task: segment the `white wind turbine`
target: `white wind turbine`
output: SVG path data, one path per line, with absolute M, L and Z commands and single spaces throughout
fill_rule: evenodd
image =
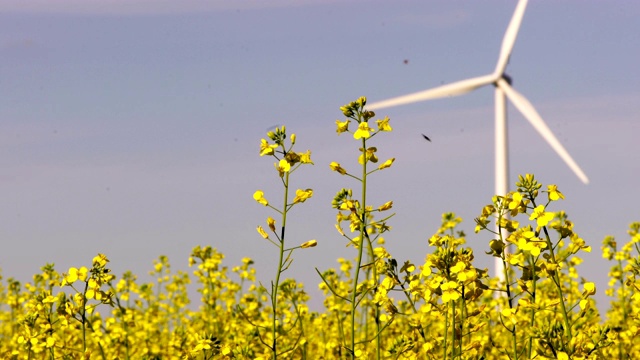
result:
M 461 95 L 487 85 L 495 85 L 495 192 L 499 195 L 505 195 L 508 191 L 508 152 L 505 95 L 549 144 L 583 183 L 587 184 L 589 181 L 587 177 L 554 135 L 529 101 L 511 87 L 510 79 L 504 72 L 517 36 L 528 0 L 520 0 L 504 36 L 496 68 L 491 74 L 460 81 L 430 89 L 370 104 L 367 108 L 371 110 L 379 109 L 444 97 Z M 496 276 L 504 281 L 504 274 L 499 270 L 502 265 L 500 258 L 496 258 Z

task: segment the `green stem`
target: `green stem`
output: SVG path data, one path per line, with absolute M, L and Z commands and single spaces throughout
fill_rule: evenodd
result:
M 272 309 L 272 333 L 273 341 L 272 343 L 273 359 L 277 359 L 277 340 L 276 336 L 277 316 L 277 296 L 280 279 L 282 272 L 285 248 L 285 232 L 287 216 L 288 200 L 289 178 L 290 173 L 286 171 L 284 180 L 283 182 L 285 191 L 284 192 L 284 202 L 282 216 L 282 222 L 281 233 L 279 241 L 280 243 L 278 269 L 277 269 L 275 281 L 272 287 L 271 295 Z
M 560 299 L 560 303 L 565 324 L 565 330 L 568 336 L 567 344 L 571 342 L 572 337 L 572 333 L 563 293 L 558 273 L 559 265 L 556 260 L 554 251 L 546 226 L 543 229 L 549 250 L 550 255 L 552 263 L 558 266 L 555 271 L 553 275 L 554 283 L 558 292 L 558 295 Z
M 443 355 L 443 359 L 447 359 L 447 350 L 449 322 L 448 307 L 449 309 L 450 304 L 447 304 L 447 310 L 445 314 L 445 327 L 444 338 Z
M 362 265 L 363 247 L 366 228 L 366 215 L 365 211 L 366 207 L 366 180 L 367 182 L 366 173 L 366 139 L 362 138 L 362 155 L 364 158 L 362 169 L 361 201 L 359 210 L 361 215 L 360 234 L 358 241 L 358 256 L 357 256 L 355 273 L 352 287 L 351 310 L 351 337 L 350 355 L 353 360 L 355 354 L 355 340 L 356 336 L 355 329 L 355 320 L 357 304 L 357 291 L 360 269 Z
M 626 299 L 627 295 L 626 294 L 624 280 L 621 275 L 619 280 L 620 286 L 620 294 L 622 295 L 622 299 L 623 321 L 627 319 L 628 313 L 627 309 L 628 299 Z M 623 355 L 622 342 L 618 342 L 618 358 L 621 360 L 624 358 Z M 618 259 L 618 266 L 621 272 L 623 268 L 622 264 L 622 260 Z M 628 327 L 623 323 L 622 326 L 625 331 Z
M 367 280 L 369 276 L 370 271 L 372 280 L 378 285 L 378 278 L 377 268 L 375 264 L 376 260 L 374 254 L 373 245 L 366 228 L 366 224 L 367 214 L 364 212 L 366 200 L 366 191 L 363 191 L 363 207 L 362 223 L 364 224 L 364 235 L 368 247 L 369 257 L 369 263 L 374 264 L 367 269 Z M 375 331 L 376 335 L 376 357 L 378 360 L 382 357 L 381 348 L 382 347 L 380 334 L 381 332 L 379 319 L 380 315 L 380 307 L 378 304 L 374 304 L 375 308 L 375 323 L 376 327 Z M 365 332 L 368 338 L 368 332 L 366 329 L 368 322 L 366 318 L 367 311 L 365 311 Z M 366 170 L 366 161 L 365 163 L 365 172 Z M 365 174 L 363 180 L 367 175 Z
M 536 290 L 537 280 L 535 277 L 535 261 L 532 255 L 529 255 L 529 261 L 532 281 L 531 302 L 534 306 L 536 301 Z M 531 310 L 531 317 L 530 326 L 532 329 L 535 325 L 535 306 Z M 533 337 L 529 337 L 528 358 L 531 358 L 532 354 L 533 341 Z
M 86 282 L 85 280 L 85 287 L 83 293 L 82 302 L 83 300 L 81 311 L 81 324 L 82 328 L 83 346 L 83 357 L 86 351 L 86 306 L 87 302 L 86 293 L 88 289 L 88 282 L 89 282 L 88 278 Z

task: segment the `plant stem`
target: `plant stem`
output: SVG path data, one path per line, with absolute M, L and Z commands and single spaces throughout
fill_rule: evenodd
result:
M 363 159 L 362 174 L 361 197 L 360 209 L 359 209 L 361 218 L 360 225 L 360 235 L 358 241 L 358 255 L 356 261 L 356 266 L 352 289 L 351 308 L 351 345 L 350 349 L 352 360 L 355 356 L 355 339 L 356 335 L 355 328 L 355 320 L 357 304 L 357 291 L 360 269 L 362 265 L 363 247 L 366 228 L 366 215 L 365 211 L 366 207 L 366 159 L 366 139 L 362 137 L 362 153 Z
M 532 282 L 531 303 L 535 306 L 536 298 L 536 288 L 537 280 L 535 277 L 535 260 L 531 254 L 529 257 L 529 262 L 532 275 Z M 535 308 L 531 308 L 531 317 L 530 326 L 532 329 L 535 325 Z M 532 354 L 533 341 L 533 337 L 529 337 L 528 358 L 531 358 Z
M 557 268 L 553 275 L 554 282 L 556 286 L 560 300 L 560 303 L 565 324 L 565 331 L 568 336 L 567 343 L 570 343 L 572 338 L 572 333 L 568 315 L 566 307 L 563 293 L 558 272 L 558 268 Z M 559 266 L 556 260 L 555 255 L 551 241 L 546 226 L 543 229 L 549 250 L 550 255 L 552 263 Z
M 279 260 L 275 281 L 272 286 L 271 296 L 272 308 L 272 333 L 273 341 L 272 343 L 273 359 L 277 359 L 277 340 L 276 336 L 277 316 L 277 296 L 280 279 L 282 272 L 285 248 L 285 233 L 288 204 L 289 172 L 285 172 L 284 189 L 284 202 L 282 216 L 282 223 L 280 239 Z

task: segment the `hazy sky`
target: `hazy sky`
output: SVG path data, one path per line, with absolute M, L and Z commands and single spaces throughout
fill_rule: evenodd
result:
M 343 119 L 338 107 L 363 95 L 375 101 L 493 72 L 502 38 L 515 6 L 515 1 L 293 1 L 5 0 L 0 5 L 0 238 L 3 244 L 0 261 L 3 276 L 27 280 L 49 261 L 62 273 L 70 266 L 88 265 L 97 252 L 107 253 L 116 275 L 131 269 L 144 279 L 158 255 L 168 255 L 175 269 L 187 269 L 187 258 L 194 245 L 212 245 L 227 255 L 226 265 L 234 266 L 245 256 L 253 258 L 263 283 L 273 278 L 277 250 L 254 231 L 272 212 L 253 201 L 252 193 L 259 188 L 274 202 L 282 192 L 271 158 L 258 157 L 259 142 L 271 125 L 282 124 L 298 135 L 298 151 L 311 150 L 315 165 L 293 173 L 292 188 L 314 188 L 314 197 L 292 211 L 287 231 L 291 245 L 317 238 L 319 247 L 295 253 L 294 264 L 286 275 L 302 280 L 313 295 L 320 280 L 313 269 L 334 267 L 336 258 L 356 255 L 334 229 L 335 213 L 329 204 L 338 189 L 358 185 L 328 169 L 332 160 L 354 168 L 358 143 L 349 135 L 336 136 L 335 119 Z M 628 223 L 640 220 L 638 180 L 640 176 L 640 68 L 640 3 L 631 0 L 604 3 L 597 1 L 532 1 L 529 5 L 507 70 L 516 89 L 531 101 L 592 182 L 584 186 L 516 110 L 509 107 L 511 183 L 522 173 L 534 173 L 543 184 L 555 183 L 567 198 L 551 209 L 566 210 L 577 231 L 594 249 L 579 271 L 604 289 L 608 268 L 599 251 L 602 238 L 609 234 L 626 243 Z M 386 246 L 398 261 L 409 259 L 420 265 L 429 249 L 427 240 L 439 226 L 442 212 L 459 213 L 480 266 L 491 266 L 494 261 L 483 254 L 490 240 L 489 233 L 473 234 L 474 220 L 493 195 L 493 90 L 486 88 L 464 96 L 381 110 L 378 115 L 389 115 L 394 132 L 374 138 L 380 159 L 396 157 L 394 167 L 371 177 L 371 199 L 379 204 L 392 199 L 396 213 Z M 420 133 L 426 133 L 433 141 L 425 142 Z

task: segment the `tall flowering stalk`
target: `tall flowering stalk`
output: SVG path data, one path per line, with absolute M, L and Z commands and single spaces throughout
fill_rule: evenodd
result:
M 507 293 L 507 305 L 500 310 L 499 322 L 512 336 L 510 355 L 512 359 L 548 356 L 564 359 L 588 356 L 607 345 L 604 328 L 598 327 L 586 331 L 583 326 L 585 318 L 594 316 L 592 296 L 597 292 L 594 283 L 583 280 L 582 294 L 573 284 L 570 277 L 578 277 L 574 267 L 583 260 L 573 256 L 581 251 L 590 252 L 591 248 L 574 232 L 572 223 L 563 211 L 549 212 L 549 204 L 565 198 L 555 185 L 548 185 L 545 191 L 539 191 L 542 186 L 531 174 L 518 177 L 517 190 L 504 196 L 495 196 L 492 204 L 485 206 L 480 217 L 476 219 L 476 232 L 483 230 L 492 231 L 487 227 L 493 216 L 500 226 L 510 234 L 504 239 L 500 232 L 494 234 L 499 237 L 491 241 L 489 254 L 502 259 L 507 276 L 504 289 L 493 289 Z M 517 250 L 509 254 L 504 251 L 507 244 L 512 244 Z M 521 224 L 518 219 L 523 214 L 532 224 Z M 539 199 L 540 192 L 548 194 L 546 201 Z M 539 292 L 547 292 L 547 298 L 540 298 Z M 526 320 L 519 313 L 530 314 Z M 558 237 L 552 240 L 552 229 Z M 522 342 L 527 343 L 523 350 Z M 552 297 L 548 292 L 555 293 Z M 507 213 L 512 219 L 508 220 Z
M 58 312 L 64 316 L 67 320 L 74 320 L 81 324 L 82 342 L 82 353 L 85 358 L 89 358 L 91 354 L 87 349 L 88 342 L 87 335 L 87 330 L 94 331 L 89 315 L 93 314 L 98 305 L 103 304 L 114 306 L 113 299 L 113 292 L 110 290 L 104 291 L 103 286 L 109 286 L 115 277 L 106 266 L 109 261 L 107 257 L 103 254 L 99 254 L 92 259 L 92 266 L 89 270 L 84 266 L 80 268 L 71 267 L 67 273 L 63 274 L 63 279 L 61 283 L 61 287 L 69 286 L 76 293 L 67 297 L 63 292 L 59 298 L 59 303 Z M 100 348 L 102 353 L 105 349 Z
M 276 237 L 274 241 L 262 226 L 257 227 L 258 233 L 265 239 L 278 248 L 279 258 L 275 278 L 271 283 L 271 289 L 267 291 L 270 297 L 272 306 L 271 323 L 271 333 L 267 340 L 261 337 L 261 341 L 271 350 L 272 358 L 276 359 L 281 354 L 289 352 L 295 349 L 299 342 L 298 340 L 287 349 L 278 349 L 278 342 L 279 336 L 287 333 L 293 328 L 285 329 L 279 320 L 279 313 L 278 294 L 280 287 L 282 274 L 288 269 L 293 260 L 291 256 L 294 250 L 302 248 L 309 248 L 317 245 L 316 240 L 310 240 L 298 246 L 287 248 L 285 242 L 285 232 L 287 221 L 287 215 L 293 206 L 304 202 L 313 196 L 313 189 L 297 189 L 294 198 L 290 199 L 290 175 L 302 165 L 307 164 L 314 164 L 311 160 L 311 152 L 298 153 L 293 150 L 296 140 L 296 134 L 291 134 L 288 145 L 285 125 L 266 134 L 273 143 L 261 138 L 260 156 L 273 156 L 276 160 L 274 166 L 283 185 L 282 209 L 272 206 L 266 198 L 264 192 L 260 190 L 256 191 L 253 196 L 258 203 L 271 208 L 281 216 L 281 227 L 277 232 L 276 220 L 271 217 L 267 217 L 267 225 L 271 233 Z M 296 311 L 299 315 L 297 302 L 292 301 L 294 307 Z M 289 284 L 281 290 L 290 289 Z
M 464 354 L 474 359 L 480 344 L 472 338 L 483 326 L 481 319 L 484 311 L 484 306 L 479 306 L 475 304 L 481 297 L 487 288 L 482 282 L 487 276 L 487 271 L 473 267 L 474 254 L 472 249 L 464 246 L 466 242 L 464 232 L 455 229 L 463 221 L 453 213 L 445 213 L 442 217 L 442 225 L 438 230 L 429 240 L 429 245 L 435 248 L 433 252 L 427 256 L 422 272 L 425 284 L 423 289 L 423 298 L 430 305 L 426 308 L 439 313 L 439 317 L 444 318 L 444 328 L 441 342 L 437 343 L 441 348 L 441 358 L 446 359 L 460 358 Z M 437 354 L 426 349 L 428 353 Z M 436 301 L 439 296 L 441 301 Z
M 387 211 L 393 206 L 391 200 L 376 209 L 367 204 L 367 179 L 370 174 L 390 167 L 396 159 L 392 158 L 375 167 L 370 165 L 378 162 L 376 147 L 368 146 L 369 139 L 381 132 L 392 131 L 388 117 L 376 121 L 377 129 L 370 126 L 369 121 L 375 116 L 374 112 L 365 110 L 366 97 L 361 98 L 339 108 L 347 119 L 343 121 L 336 120 L 337 134 L 349 132 L 349 124 L 354 121 L 358 127 L 353 133 L 353 138 L 360 143 L 358 162 L 361 166 L 360 176 L 353 175 L 336 162 L 330 163 L 330 168 L 337 173 L 351 177 L 360 184 L 360 199 L 354 199 L 352 189 L 342 188 L 336 195 L 332 203 L 333 207 L 338 210 L 336 227 L 339 233 L 348 240 L 348 245 L 354 246 L 357 250 L 354 273 L 350 294 L 339 294 L 322 275 L 325 285 L 336 296 L 348 302 L 350 306 L 350 341 L 345 346 L 351 358 L 368 357 L 367 348 L 355 346 L 359 343 L 365 344 L 369 341 L 368 320 L 369 312 L 365 309 L 371 305 L 375 323 L 374 337 L 376 342 L 376 358 L 381 358 L 381 342 L 380 333 L 393 319 L 388 319 L 386 326 L 381 323 L 380 307 L 384 307 L 393 316 L 397 311 L 392 302 L 386 295 L 386 288 L 380 286 L 380 277 L 388 267 L 385 259 L 390 257 L 383 247 L 374 248 L 374 241 L 383 244 L 384 240 L 380 235 L 390 229 L 386 222 L 392 215 L 379 220 L 374 220 L 373 213 Z M 357 341 L 356 322 L 357 309 L 360 304 L 365 305 L 363 313 L 364 333 L 362 341 Z M 345 234 L 342 228 L 341 222 L 348 222 L 351 233 L 357 233 L 355 237 Z M 366 301 L 367 297 L 372 297 L 374 301 Z M 363 270 L 365 271 L 364 281 L 361 276 Z M 365 247 L 368 251 L 365 259 Z

